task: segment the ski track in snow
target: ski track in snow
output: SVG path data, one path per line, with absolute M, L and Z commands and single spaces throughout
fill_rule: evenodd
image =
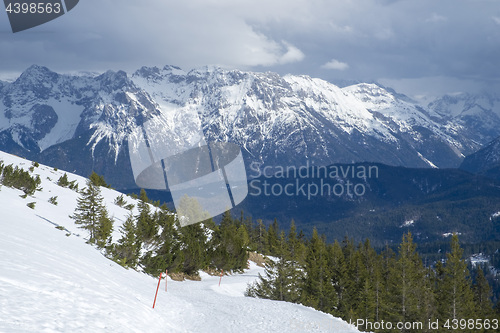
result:
M 252 263 L 249 270 L 242 274 L 224 276 L 219 288 L 219 277 L 202 273 L 202 282 L 190 281 L 178 282 L 168 279 L 168 292 L 165 292 L 165 279 L 161 284 L 155 309 L 152 305 L 158 280 L 142 273 L 126 269 L 107 259 L 96 249 L 85 243 L 85 231 L 77 228 L 69 217 L 76 206 L 77 193 L 69 189 L 60 187 L 55 184 L 63 172 L 41 165 L 33 172 L 41 177 L 43 190 L 25 199 L 20 198 L 21 191 L 2 186 L 0 190 L 1 213 L 0 218 L 0 332 L 166 332 L 347 332 L 359 332 L 340 319 L 297 304 L 244 297 L 244 291 L 248 283 L 254 281 L 263 270 Z M 112 204 L 119 193 L 104 188 L 102 193 L 111 216 L 115 217 L 114 242 L 120 237 L 118 232 L 119 224 L 125 220 L 129 211 Z M 28 169 L 32 162 L 0 152 L 0 159 L 7 165 L 13 163 Z M 85 179 L 68 173 L 69 181 L 78 180 L 80 190 L 85 186 Z M 47 202 L 51 196 L 57 196 L 59 204 L 55 206 Z M 25 205 L 29 202 L 37 202 L 34 210 Z M 63 226 L 66 230 L 55 229 L 56 225 Z M 126 197 L 127 203 L 134 203 L 133 199 Z

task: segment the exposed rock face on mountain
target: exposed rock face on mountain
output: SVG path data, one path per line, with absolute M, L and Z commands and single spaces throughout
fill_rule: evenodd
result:
M 95 169 L 117 188 L 134 187 L 127 147 L 127 137 L 147 121 L 151 121 L 167 140 L 186 140 L 202 130 L 208 141 L 217 140 L 233 142 L 241 146 L 247 161 L 277 166 L 303 165 L 307 162 L 318 165 L 369 161 L 412 167 L 457 167 L 464 157 L 500 134 L 499 99 L 475 100 L 467 104 L 448 97 L 436 101 L 427 107 L 423 107 L 406 97 L 374 84 L 359 84 L 341 88 L 322 80 L 303 76 L 282 76 L 272 73 L 257 73 L 206 67 L 186 72 L 174 66 L 142 68 L 130 76 L 122 71 L 109 71 L 101 75 L 61 75 L 34 64 L 13 82 L 0 82 L 0 149 L 85 175 Z M 486 125 L 479 120 L 488 115 Z
M 32 66 L 15 81 L 4 85 L 0 93 L 0 149 L 22 156 L 49 163 L 54 166 L 86 175 L 94 169 L 105 174 L 110 180 L 121 181 L 123 174 L 131 170 L 123 146 L 128 133 L 147 119 L 162 117 L 158 107 L 148 94 L 135 86 L 125 72 L 107 72 L 96 77 L 60 75 L 43 67 Z M 133 179 L 122 183 L 132 187 Z

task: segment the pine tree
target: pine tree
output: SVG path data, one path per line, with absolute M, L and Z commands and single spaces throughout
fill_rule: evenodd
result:
M 103 176 L 102 175 L 98 175 L 94 170 L 89 177 L 90 181 L 96 186 L 99 186 L 108 188 L 112 187 L 108 184 L 107 184 Z
M 181 227 L 179 222 L 177 222 L 177 228 L 179 231 L 180 235 L 179 239 L 182 245 L 182 247 L 179 252 L 180 270 L 189 275 L 198 276 L 198 271 L 208 266 L 207 265 L 207 237 L 202 223 L 196 223 Z
M 269 254 L 274 256 L 278 253 L 279 239 L 279 233 L 280 233 L 278 224 L 277 219 L 274 219 L 274 222 L 270 225 L 269 226 L 267 232 L 267 249 Z
M 268 237 L 266 228 L 262 220 L 258 218 L 257 223 L 256 229 L 257 247 L 257 251 L 262 254 L 267 254 L 269 253 L 267 245 L 268 241 L 267 242 Z
M 334 311 L 337 301 L 335 295 L 335 291 L 331 281 L 330 271 L 328 265 L 328 254 L 324 240 L 319 236 L 316 228 L 314 228 L 312 237 L 308 245 L 305 266 L 305 277 L 303 287 L 302 299 L 301 301 L 304 305 L 313 307 L 322 311 L 330 313 Z
M 306 254 L 306 246 L 298 237 L 294 220 L 291 221 L 290 229 L 288 234 L 286 247 L 287 261 L 289 265 L 289 272 L 290 284 L 294 286 L 289 293 L 289 297 L 290 301 L 296 303 L 300 302 L 303 287 L 304 275 L 304 269 Z
M 120 228 L 120 232 L 122 236 L 115 245 L 112 252 L 114 260 L 121 264 L 122 266 L 126 267 L 135 268 L 138 264 L 140 253 L 140 243 L 137 238 L 137 230 L 134 217 L 130 214 L 124 224 Z
M 290 260 L 297 266 L 301 266 L 305 261 L 306 247 L 304 243 L 300 240 L 296 230 L 295 221 L 292 219 L 288 236 L 288 248 L 290 255 Z
M 453 319 L 465 319 L 474 318 L 475 314 L 473 298 L 473 294 L 469 277 L 469 272 L 466 264 L 462 257 L 463 255 L 463 250 L 460 246 L 458 236 L 454 234 L 451 240 L 451 252 L 447 254 L 447 258 L 442 277 L 438 282 L 438 294 L 440 307 L 439 312 L 442 320 Z
M 377 307 L 377 299 L 376 284 L 380 282 L 377 278 L 379 278 L 379 273 L 378 275 L 379 268 L 377 264 L 378 260 L 377 254 L 370 244 L 369 240 L 366 240 L 361 246 L 361 243 L 355 256 L 356 260 L 356 265 L 357 271 L 356 275 L 359 282 L 357 286 L 358 290 L 357 304 L 353 307 L 358 318 L 363 318 L 372 321 L 374 321 L 376 317 Z
M 391 272 L 392 278 L 390 281 L 389 289 L 391 292 L 393 305 L 395 310 L 392 320 L 404 322 L 426 322 L 429 318 L 428 300 L 432 298 L 432 294 L 430 286 L 427 282 L 427 271 L 424 267 L 421 259 L 416 250 L 416 246 L 410 233 L 404 235 L 399 248 L 398 259 L 392 267 Z
M 69 185 L 70 184 L 66 173 L 64 173 L 58 180 L 57 185 L 61 186 L 62 187 L 68 187 Z
M 161 230 L 161 233 L 155 237 L 151 243 L 151 247 L 140 260 L 141 265 L 146 273 L 156 276 L 161 272 L 165 272 L 166 268 L 170 272 L 177 272 L 182 270 L 182 264 L 180 257 L 180 252 L 181 244 L 179 240 L 179 233 L 177 228 L 175 225 L 175 215 L 165 209 L 161 209 L 160 211 L 155 212 L 153 218 Z
M 250 237 L 246 225 L 242 224 L 237 229 L 238 236 L 242 244 L 242 248 L 247 252 L 248 248 L 249 250 L 250 242 Z
M 116 205 L 120 207 L 124 207 L 127 203 L 124 198 L 123 194 L 119 195 L 119 196 L 115 198 L 114 203 Z
M 361 281 L 359 271 L 360 259 L 354 245 L 353 241 L 345 237 L 342 243 L 342 250 L 345 263 L 345 295 L 343 295 L 341 306 L 346 314 L 346 320 L 353 320 L 357 319 L 355 316 L 355 310 L 359 301 L 358 301 L 361 291 Z
M 259 278 L 258 282 L 248 287 L 247 291 L 247 295 L 255 297 L 291 302 L 297 302 L 299 299 L 300 281 L 297 277 L 297 273 L 296 269 L 290 260 L 290 254 L 287 247 L 286 237 L 283 230 L 280 234 L 279 242 L 276 249 L 277 258 L 274 260 L 267 259 L 264 276 L 259 273 Z
M 246 246 L 248 243 L 248 235 L 245 226 L 238 221 L 233 219 L 229 211 L 227 211 L 222 215 L 222 220 L 219 226 L 214 228 L 210 246 L 212 250 L 210 256 L 212 265 L 219 270 L 223 270 L 227 272 L 232 271 L 243 271 L 247 266 L 248 255 Z
M 81 228 L 87 230 L 89 233 L 89 243 L 96 244 L 101 248 L 108 243 L 108 238 L 112 231 L 113 222 L 109 217 L 106 209 L 103 203 L 103 198 L 99 187 L 95 185 L 89 180 L 87 182 L 87 187 L 82 191 L 80 196 L 77 200 L 77 207 L 74 214 L 70 217 L 75 220 L 75 224 L 81 225 Z
M 113 220 L 109 217 L 107 209 L 103 205 L 103 209 L 100 215 L 97 229 L 95 235 L 96 241 L 96 245 L 100 248 L 110 247 L 112 239 L 111 236 L 113 229 Z
M 490 286 L 487 280 L 481 267 L 478 266 L 476 273 L 475 283 L 473 287 L 474 297 L 475 302 L 478 316 L 478 318 L 486 318 L 490 317 L 493 313 L 493 304 L 491 300 L 492 295 Z
M 343 251 L 341 246 L 339 242 L 335 241 L 328 249 L 329 253 L 329 264 L 331 279 L 331 281 L 334 287 L 337 298 L 337 302 L 335 305 L 335 310 L 333 314 L 337 316 L 344 317 L 348 316 L 348 310 L 349 308 L 346 303 L 348 301 L 347 278 L 346 273 L 347 269 Z
M 139 202 L 137 206 L 139 213 L 136 217 L 137 221 L 137 232 L 138 238 L 141 243 L 145 243 L 148 247 L 154 241 L 154 237 L 158 234 L 158 225 L 156 224 L 151 212 L 151 207 L 149 203 L 149 198 L 148 198 L 145 190 L 141 189 L 139 198 Z
M 243 226 L 244 225 L 247 232 L 248 238 L 248 246 L 250 251 L 257 251 L 258 237 L 258 230 L 255 226 L 254 222 L 250 217 L 246 217 L 243 222 Z

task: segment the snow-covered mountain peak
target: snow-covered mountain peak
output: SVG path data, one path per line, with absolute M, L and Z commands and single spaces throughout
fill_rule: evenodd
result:
M 46 83 L 48 79 L 55 79 L 60 75 L 43 66 L 35 65 L 32 65 L 23 72 L 15 82 L 20 83 L 37 83 L 39 82 Z
M 364 103 L 368 109 L 377 110 L 377 111 L 389 108 L 395 104 L 396 99 L 393 95 L 383 88 L 375 84 L 371 83 L 362 83 L 342 88 L 343 92 L 344 91 L 352 94 L 358 99 Z
M 455 94 L 447 94 L 429 104 L 429 107 L 439 113 L 451 117 L 455 117 L 467 115 L 469 116 L 480 115 L 486 113 L 491 113 L 500 116 L 500 96 L 489 93 L 481 93 L 477 94 L 465 93 L 459 93 Z
M 133 81 L 129 79 L 127 73 L 121 70 L 117 71 L 113 71 L 109 70 L 96 78 L 100 85 L 100 88 L 106 92 L 121 91 L 128 89 L 132 89 L 135 88 Z
M 139 69 L 133 73 L 132 78 L 136 79 L 139 78 L 145 79 L 151 82 L 158 82 L 168 77 L 170 81 L 179 81 L 174 78 L 179 77 L 185 77 L 187 73 L 180 68 L 176 66 L 167 65 L 160 69 L 156 66 L 150 67 L 144 66 Z

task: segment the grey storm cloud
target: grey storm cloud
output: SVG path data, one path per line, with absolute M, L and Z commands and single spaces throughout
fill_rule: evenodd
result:
M 34 62 L 60 71 L 122 69 L 133 70 L 145 65 L 177 65 L 186 69 L 204 65 L 218 65 L 231 68 L 275 71 L 281 73 L 307 74 L 331 80 L 404 80 L 431 77 L 448 77 L 456 79 L 496 83 L 500 77 L 500 7 L 497 0 L 353 0 L 194 0 L 176 1 L 154 0 L 84 0 L 68 14 L 42 26 L 15 34 L 11 33 L 4 12 L 0 24 L 0 72 L 22 71 Z

